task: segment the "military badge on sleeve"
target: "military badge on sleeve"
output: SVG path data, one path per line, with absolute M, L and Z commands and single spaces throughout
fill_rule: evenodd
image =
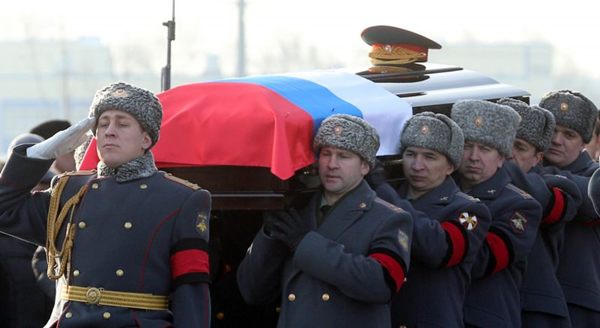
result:
M 206 213 L 202 212 L 200 212 L 197 217 L 196 220 L 196 226 L 195 224 L 196 229 L 200 234 L 204 233 L 207 229 L 208 228 L 207 221 L 208 219 Z
M 515 212 L 513 216 L 510 220 L 510 223 L 513 230 L 516 233 L 522 234 L 525 230 L 525 225 L 526 227 L 527 220 L 523 215 L 518 212 Z
M 398 241 L 401 246 L 405 251 L 409 251 L 409 245 L 408 247 L 409 241 L 409 239 L 406 233 L 399 229 L 398 232 Z
M 467 230 L 474 230 L 478 224 L 478 220 L 476 216 L 475 215 L 471 215 L 467 212 L 462 212 L 459 217 L 459 221 L 463 227 Z

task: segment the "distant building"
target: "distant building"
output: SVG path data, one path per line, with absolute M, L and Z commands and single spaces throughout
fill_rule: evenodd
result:
M 73 41 L 57 40 L 29 40 L 17 42 L 0 42 L 0 153 L 3 158 L 9 143 L 14 136 L 27 131 L 36 124 L 46 120 L 59 118 L 75 121 L 85 117 L 93 95 L 97 88 L 113 80 L 112 62 L 109 49 L 98 40 L 90 38 Z

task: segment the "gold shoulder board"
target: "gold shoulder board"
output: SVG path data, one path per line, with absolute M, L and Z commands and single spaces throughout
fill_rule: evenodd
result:
M 184 179 L 176 177 L 170 173 L 167 173 L 163 176 L 166 178 L 170 180 L 188 187 L 194 190 L 197 190 L 202 188 L 196 184 Z
M 65 172 L 59 175 L 59 177 L 68 176 L 83 176 L 96 174 L 96 170 L 95 169 L 93 170 L 89 170 L 73 171 Z

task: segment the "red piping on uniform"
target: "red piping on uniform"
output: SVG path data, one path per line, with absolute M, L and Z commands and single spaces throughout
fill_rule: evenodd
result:
M 395 282 L 396 287 L 395 291 L 398 292 L 404 281 L 405 276 L 404 271 L 400 263 L 398 263 L 395 259 L 388 255 L 383 253 L 375 253 L 368 256 L 374 259 L 378 262 L 387 270 L 389 274 Z
M 451 247 L 451 254 L 449 259 L 446 265 L 448 267 L 456 265 L 460 263 L 464 257 L 466 250 L 466 245 L 463 233 L 462 233 L 458 227 L 451 223 L 447 221 L 441 223 L 442 228 L 447 232 L 450 238 L 452 244 Z
M 139 287 L 140 291 L 143 288 L 144 284 L 145 269 L 149 256 L 151 247 L 154 240 L 156 236 L 162 227 L 163 224 L 173 218 L 179 213 L 180 209 L 177 209 L 168 215 L 158 224 L 154 230 L 148 243 L 142 264 L 140 272 L 140 282 Z
M 507 246 L 502 238 L 498 235 L 493 232 L 488 232 L 486 236 L 486 240 L 496 261 L 496 263 L 491 273 L 495 273 L 507 267 L 509 263 L 509 251 Z

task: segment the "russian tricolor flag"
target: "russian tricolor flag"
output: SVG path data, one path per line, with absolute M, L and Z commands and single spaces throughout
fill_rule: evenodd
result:
M 205 166 L 248 166 L 269 167 L 273 174 L 284 180 L 292 177 L 295 171 L 313 163 L 315 158 L 312 148 L 312 139 L 321 121 L 330 115 L 344 113 L 362 117 L 372 124 L 380 134 L 381 144 L 378 155 L 389 155 L 398 153 L 400 133 L 405 121 L 412 115 L 412 108 L 408 103 L 372 82 L 354 74 L 338 71 L 314 72 L 279 75 L 268 75 L 183 85 L 158 94 L 164 110 L 160 139 L 153 150 L 158 167 Z M 95 168 L 95 160 L 91 154 L 87 154 L 81 169 Z

